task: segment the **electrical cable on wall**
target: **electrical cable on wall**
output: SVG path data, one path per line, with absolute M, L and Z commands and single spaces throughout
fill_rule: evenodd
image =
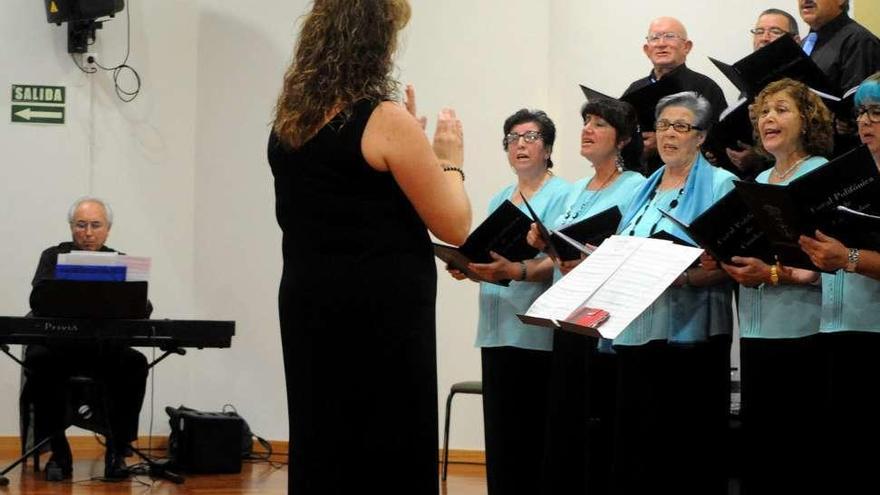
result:
M 142 83 L 140 76 L 136 70 L 127 64 L 130 55 L 131 41 L 131 18 L 129 1 L 129 8 L 125 9 L 127 21 L 126 47 L 124 59 L 121 63 L 115 66 L 105 66 L 100 64 L 92 54 L 84 53 L 86 45 L 90 46 L 95 43 L 94 29 L 100 28 L 101 22 L 90 24 L 85 28 L 86 35 L 79 34 L 78 43 L 74 43 L 75 47 L 71 49 L 71 42 L 69 41 L 68 49 L 71 58 L 75 65 L 84 73 L 93 74 L 101 70 L 112 72 L 114 87 L 118 98 L 124 102 L 131 102 L 136 98 L 140 91 Z M 130 89 L 123 88 L 120 83 L 120 76 L 129 71 L 134 81 L 134 87 Z M 50 13 L 49 21 L 57 23 L 58 19 L 53 18 Z M 80 61 L 75 57 L 73 53 L 80 53 Z M 82 59 L 88 57 L 87 61 Z

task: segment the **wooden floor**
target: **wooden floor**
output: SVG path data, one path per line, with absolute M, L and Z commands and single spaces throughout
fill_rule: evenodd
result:
M 23 494 L 46 495 L 53 494 L 141 494 L 145 493 L 166 495 L 191 494 L 286 494 L 287 467 L 284 463 L 246 462 L 240 475 L 186 475 L 185 484 L 178 485 L 162 480 L 153 480 L 145 476 L 139 476 L 120 482 L 105 482 L 98 479 L 103 473 L 103 454 L 99 451 L 79 452 L 74 448 L 75 457 L 73 479 L 62 482 L 46 482 L 43 473 L 34 473 L 32 463 L 23 469 L 20 465 L 6 475 L 10 482 L 8 486 L 0 488 L 0 495 Z M 441 483 L 440 493 L 451 495 L 486 495 L 485 469 L 483 465 L 471 464 L 449 464 L 447 483 Z M 394 477 L 394 463 L 389 463 L 386 473 L 376 473 L 375 480 L 364 484 L 364 493 L 382 493 L 382 477 Z M 17 455 L 17 450 L 3 447 L 0 451 L 0 470 L 6 467 Z M 129 465 L 135 461 L 129 458 Z M 43 456 L 44 463 L 48 456 Z

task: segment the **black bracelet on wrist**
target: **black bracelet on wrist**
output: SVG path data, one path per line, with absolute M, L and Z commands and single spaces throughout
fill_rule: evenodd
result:
M 442 169 L 443 169 L 444 172 L 454 171 L 459 173 L 463 182 L 465 179 L 465 175 L 462 169 L 462 168 L 450 165 L 444 165 Z
M 521 281 L 525 281 L 527 277 L 527 266 L 525 262 L 524 261 L 520 261 L 520 276 L 518 280 Z

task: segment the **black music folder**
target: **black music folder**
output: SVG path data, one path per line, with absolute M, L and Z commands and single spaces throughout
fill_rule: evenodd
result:
M 510 201 L 506 200 L 483 221 L 468 237 L 462 246 L 456 247 L 434 243 L 434 254 L 452 267 L 461 271 L 474 280 L 485 281 L 466 266 L 470 263 L 489 263 L 493 261 L 489 253 L 493 251 L 511 261 L 520 261 L 533 258 L 538 254 L 538 250 L 528 245 L 526 239 L 532 220 Z M 505 286 L 509 285 L 509 279 L 492 283 Z
M 839 240 L 848 246 L 878 250 L 880 246 L 871 242 L 871 238 L 847 223 L 837 207 L 844 206 L 858 212 L 876 212 L 880 206 L 880 175 L 872 156 L 866 146 L 861 146 L 792 181 L 786 186 L 735 181 L 736 190 L 755 214 L 755 221 L 766 233 L 775 255 L 786 265 L 817 270 L 799 247 L 797 238 L 801 235 L 813 236 L 816 229 Z
M 669 76 L 660 79 L 655 82 L 626 93 L 617 99 L 629 103 L 635 108 L 640 129 L 642 132 L 654 131 L 655 111 L 658 101 L 664 97 L 680 92 L 685 90 L 682 85 L 675 76 Z M 615 99 L 584 85 L 579 85 L 587 100 L 588 101 L 604 98 L 609 99 Z
M 615 234 L 622 218 L 622 214 L 617 206 L 613 206 L 608 209 L 558 230 L 550 232 L 550 242 L 558 255 L 561 261 L 570 261 L 579 259 L 583 251 L 572 245 L 559 234 L 559 232 L 583 245 L 597 246 L 608 237 Z
M 834 86 L 823 72 L 815 63 L 790 36 L 782 36 L 773 42 L 755 51 L 731 65 L 709 57 L 710 61 L 749 99 L 754 99 L 769 83 L 785 78 L 789 78 L 799 81 L 816 90 L 829 94 L 837 95 L 841 94 L 841 89 Z
M 741 145 L 738 143 L 743 143 L 747 145 L 754 145 L 755 141 L 752 124 L 749 112 L 749 107 L 753 100 L 741 98 L 726 109 L 720 116 L 719 121 L 711 128 L 709 139 L 725 148 L 740 149 Z
M 147 281 L 128 282 L 45 279 L 39 282 L 33 287 L 30 298 L 30 304 L 34 316 L 47 317 L 102 319 L 137 319 L 148 318 L 152 309 L 147 297 L 148 285 Z
M 554 260 L 554 264 L 559 258 L 559 253 L 556 251 L 555 246 L 552 241 L 552 236 L 549 230 L 541 220 L 528 202 L 524 195 L 520 191 L 520 196 L 524 204 L 532 217 L 531 220 L 535 223 L 542 238 L 546 242 L 545 252 Z
M 584 95 L 587 102 L 595 101 L 602 99 L 609 99 L 613 100 L 617 99 L 583 85 L 579 83 L 579 86 Z
M 656 108 L 659 100 L 667 96 L 678 93 L 685 90 L 680 81 L 673 75 L 664 77 L 651 84 L 629 92 L 621 96 L 620 100 L 630 103 L 636 110 L 637 116 L 641 131 L 645 132 L 654 131 L 654 125 L 656 120 L 655 115 Z
M 753 212 L 737 192 L 732 190 L 688 224 L 677 219 L 672 213 L 661 210 L 661 213 L 681 228 L 702 248 L 714 258 L 719 261 L 730 264 L 732 256 L 752 257 L 761 259 L 769 264 L 776 262 L 767 236 L 757 223 Z
M 844 206 L 838 206 L 836 213 L 840 223 L 840 228 L 852 232 L 857 232 L 860 238 L 859 245 L 872 246 L 880 246 L 880 215 L 876 214 L 880 212 L 875 210 L 875 214 L 853 210 Z

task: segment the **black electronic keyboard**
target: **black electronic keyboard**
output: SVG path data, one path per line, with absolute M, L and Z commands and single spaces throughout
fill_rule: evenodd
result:
M 81 319 L 42 317 L 0 317 L 0 344 L 20 344 L 24 345 L 58 343 L 84 343 L 90 341 L 108 341 L 134 347 L 155 347 L 165 350 L 177 348 L 229 348 L 235 327 L 235 321 L 147 319 Z

